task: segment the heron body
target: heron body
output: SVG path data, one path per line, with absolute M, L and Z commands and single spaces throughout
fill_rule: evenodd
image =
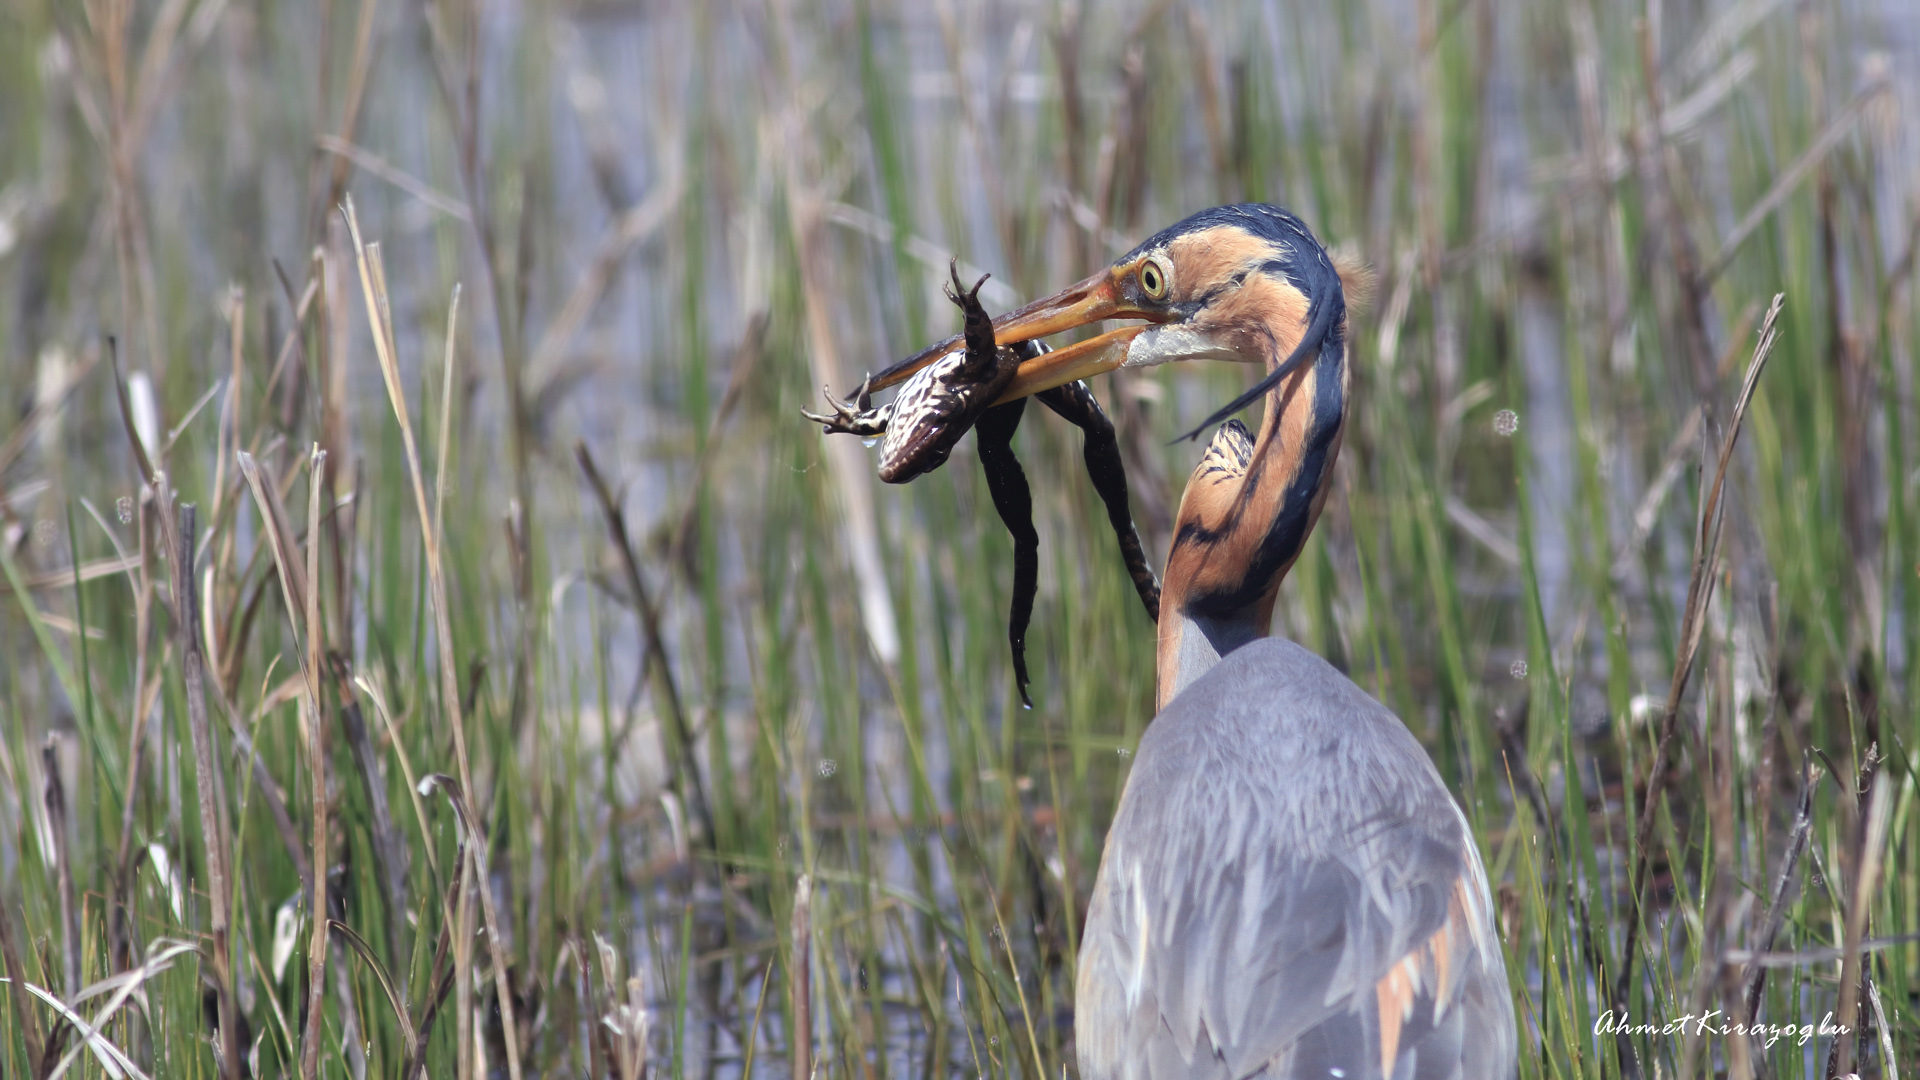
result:
M 1268 639 L 1243 645 L 1193 682 L 1156 716 L 1141 740 L 1099 870 L 1079 959 L 1075 1025 L 1081 1078 L 1399 1078 L 1510 1077 L 1516 1066 L 1513 1015 L 1502 958 L 1487 908 L 1488 887 L 1467 823 L 1422 748 L 1395 716 L 1324 661 L 1289 641 Z
M 1466 820 L 1419 743 L 1395 716 L 1329 665 L 1293 643 L 1267 638 L 1280 583 L 1300 553 L 1329 492 L 1347 410 L 1346 303 L 1341 271 L 1302 221 L 1278 207 L 1250 203 L 1203 211 L 1163 231 L 1083 282 L 992 321 L 1001 348 L 1107 319 L 1144 320 L 1022 361 L 1002 392 L 1004 402 L 1113 369 L 1208 358 L 1264 365 L 1266 377 L 1207 421 L 1209 425 L 1264 397 L 1258 432 L 1229 419 L 1213 436 L 1183 495 L 1159 595 L 1156 716 L 1145 733 L 1109 834 L 1081 941 L 1074 1026 L 1081 1080 L 1280 1077 L 1343 1080 L 1509 1080 L 1517 1064 L 1516 1026 L 1483 866 Z M 962 346 L 956 336 L 880 374 L 875 387 L 902 382 Z

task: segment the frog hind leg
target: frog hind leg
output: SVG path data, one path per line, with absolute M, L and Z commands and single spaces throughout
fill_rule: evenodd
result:
M 1033 395 L 1055 412 L 1084 432 L 1083 458 L 1093 485 L 1104 502 L 1127 569 L 1149 617 L 1157 622 L 1160 606 L 1160 588 L 1131 517 L 1125 472 L 1113 424 L 1084 381 L 1076 381 Z
M 1028 693 L 1029 678 L 1025 655 L 1025 636 L 1030 622 L 1037 588 L 1038 538 L 1033 522 L 1031 492 L 1023 470 L 1012 450 L 1012 440 L 1025 408 L 1025 397 L 986 409 L 976 422 L 977 450 L 996 510 L 1012 536 L 1014 547 L 1014 578 L 1008 635 L 1021 703 L 1030 710 L 1032 703 Z
M 997 346 L 991 318 L 986 312 L 978 297 L 981 288 L 991 275 L 983 273 L 970 290 L 963 286 L 957 275 L 957 257 L 950 261 L 950 283 L 942 284 L 946 297 L 963 312 L 963 339 L 966 346 L 965 372 L 970 378 L 986 380 L 996 373 L 1002 357 Z M 1009 366 L 1005 373 L 1005 380 L 1010 381 L 1013 372 Z

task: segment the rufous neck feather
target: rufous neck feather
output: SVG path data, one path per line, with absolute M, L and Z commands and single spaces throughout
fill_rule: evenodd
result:
M 1270 389 L 1257 438 L 1237 421 L 1228 421 L 1216 432 L 1183 494 L 1163 584 L 1157 664 L 1159 708 L 1233 649 L 1267 635 L 1280 582 L 1299 555 L 1323 506 L 1340 444 L 1346 409 L 1345 318 L 1341 312 L 1313 355 Z M 1290 340 L 1267 342 L 1267 366 L 1270 372 L 1292 353 L 1309 323 L 1296 317 Z M 1340 303 L 1338 293 L 1319 301 Z

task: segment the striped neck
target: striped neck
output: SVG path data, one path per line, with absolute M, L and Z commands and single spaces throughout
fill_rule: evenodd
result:
M 1163 584 L 1157 665 L 1159 709 L 1232 650 L 1268 634 L 1279 584 L 1298 557 L 1326 499 L 1341 440 L 1347 405 L 1347 379 L 1344 304 L 1312 362 L 1298 366 L 1267 392 L 1266 411 L 1256 439 L 1237 421 L 1228 421 L 1216 432 L 1183 494 Z M 1285 350 L 1274 349 L 1266 359 L 1271 372 L 1294 343 Z M 1321 302 L 1342 303 L 1337 292 Z

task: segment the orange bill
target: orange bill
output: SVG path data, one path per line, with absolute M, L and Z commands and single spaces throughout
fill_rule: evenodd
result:
M 994 319 L 996 344 L 1004 346 L 1045 337 L 1111 319 L 1150 319 L 1161 322 L 1169 317 L 1164 311 L 1143 309 L 1126 300 L 1119 286 L 1124 274 L 1115 268 L 1105 269 L 1066 289 Z M 1113 331 L 1023 363 L 1014 385 L 1002 401 L 1027 395 L 1121 366 L 1126 357 L 1126 347 L 1144 327 L 1135 326 Z M 878 391 L 903 382 L 936 359 L 965 346 L 959 335 L 937 343 L 873 376 L 870 389 Z

